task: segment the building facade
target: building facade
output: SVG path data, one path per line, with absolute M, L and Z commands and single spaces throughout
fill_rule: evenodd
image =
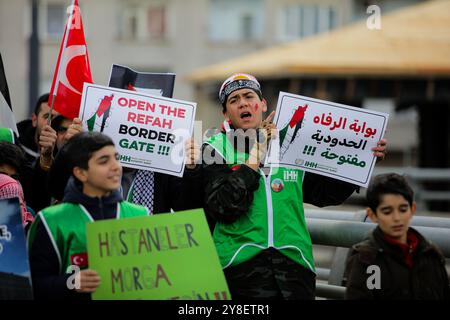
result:
M 197 68 L 259 50 L 280 43 L 307 37 L 345 25 L 353 20 L 357 1 L 349 0 L 334 1 L 330 0 L 101 0 L 93 1 L 79 0 L 94 82 L 107 85 L 111 66 L 115 63 L 129 66 L 139 71 L 154 72 L 173 72 L 177 74 L 174 97 L 187 100 L 194 100 L 193 89 L 183 76 Z M 35 101 L 28 101 L 29 77 L 29 40 L 31 33 L 31 0 L 0 0 L 0 48 L 5 66 L 15 114 L 18 121 L 29 116 Z M 39 64 L 39 77 L 38 92 L 43 93 L 49 91 L 64 28 L 69 0 L 37 0 L 38 6 Z

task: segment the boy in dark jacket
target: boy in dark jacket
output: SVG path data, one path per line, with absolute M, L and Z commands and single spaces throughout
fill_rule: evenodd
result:
M 397 174 L 392 173 L 376 176 L 369 186 L 367 192 L 367 199 L 369 207 L 367 213 L 371 220 L 378 224 L 367 240 L 355 245 L 348 262 L 346 271 L 347 279 L 346 299 L 428 299 L 450 299 L 449 281 L 445 266 L 445 259 L 436 246 L 432 244 L 416 230 L 410 227 L 410 222 L 416 210 L 416 204 L 413 200 L 413 191 L 404 178 Z
M 55 168 L 61 168 L 58 162 L 63 162 L 71 168 L 72 175 L 65 189 L 63 203 L 42 210 L 38 215 L 29 232 L 29 254 L 35 299 L 90 299 L 90 293 L 94 292 L 100 283 L 100 279 L 95 270 L 88 269 L 88 262 L 86 236 L 86 224 L 94 221 L 106 219 L 121 219 L 131 217 L 148 215 L 148 210 L 144 207 L 123 201 L 121 194 L 118 190 L 121 182 L 122 168 L 118 159 L 118 154 L 111 139 L 100 133 L 87 132 L 76 135 L 64 145 L 55 160 Z M 68 284 L 69 274 L 74 265 L 80 267 L 79 280 L 79 286 L 74 288 Z

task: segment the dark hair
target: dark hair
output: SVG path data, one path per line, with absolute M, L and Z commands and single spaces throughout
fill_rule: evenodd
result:
M 72 167 L 79 167 L 83 169 L 88 169 L 88 163 L 94 152 L 95 152 L 106 146 L 114 146 L 114 143 L 110 137 L 102 133 L 98 132 L 83 132 L 76 135 L 67 142 L 65 146 L 67 155 L 70 160 Z
M 34 114 L 37 116 L 41 110 L 41 104 L 44 103 L 48 103 L 49 97 L 49 93 L 45 93 L 39 97 L 34 109 Z
M 53 197 L 58 200 L 62 200 L 64 194 L 64 190 L 71 175 L 74 167 L 79 167 L 84 169 L 88 169 L 88 163 L 93 154 L 94 153 L 104 147 L 109 145 L 114 146 L 112 139 L 108 136 L 102 133 L 96 132 L 83 132 L 74 136 L 64 144 L 60 151 L 57 154 L 49 172 L 48 181 L 48 189 Z
M 19 171 L 24 163 L 25 163 L 25 155 L 21 148 L 18 146 L 9 142 L 1 141 L 0 144 L 0 164 L 2 165 L 4 164 L 9 165 L 15 169 L 15 170 Z
M 374 212 L 375 212 L 380 203 L 381 197 L 387 194 L 394 194 L 403 196 L 408 202 L 411 207 L 413 202 L 414 192 L 408 183 L 404 176 L 394 173 L 389 173 L 378 175 L 374 177 L 368 187 L 366 194 L 367 203 L 370 208 Z

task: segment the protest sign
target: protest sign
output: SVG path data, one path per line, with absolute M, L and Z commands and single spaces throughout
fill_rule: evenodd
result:
M 159 172 L 182 177 L 184 170 L 185 155 L 184 143 L 191 135 L 195 117 L 196 103 L 154 96 L 142 93 L 90 84 L 85 83 L 80 113 L 84 129 L 103 132 L 112 138 L 120 155 L 120 160 L 123 166 L 138 169 Z
M 19 300 L 32 299 L 31 278 L 24 230 L 22 222 L 20 206 L 18 198 L 0 200 L 0 300 Z
M 266 160 L 266 165 L 277 165 L 295 168 L 327 176 L 361 186 L 367 187 L 376 161 L 371 150 L 383 136 L 388 122 L 388 114 L 349 106 L 302 96 L 280 92 L 275 118 L 275 122 L 279 133 L 278 138 L 271 142 L 268 156 Z
M 162 96 L 172 98 L 174 88 L 175 74 L 171 73 L 160 73 L 138 72 L 130 68 L 124 66 L 113 64 L 111 71 L 109 83 L 109 87 L 113 87 L 150 94 L 156 96 Z
M 172 299 L 195 300 L 219 300 L 230 299 L 228 288 L 202 208 L 171 214 L 162 214 L 146 217 L 98 221 L 87 225 L 87 233 L 89 268 L 96 270 L 100 275 L 102 282 L 93 295 L 93 299 L 144 299 L 159 300 Z

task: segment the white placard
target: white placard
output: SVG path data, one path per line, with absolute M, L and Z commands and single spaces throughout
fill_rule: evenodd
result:
M 82 120 L 84 129 L 102 132 L 112 138 L 120 155 L 120 160 L 123 166 L 138 169 L 159 172 L 181 177 L 184 172 L 185 157 L 184 142 L 191 136 L 195 119 L 196 103 L 167 98 L 160 96 L 155 96 L 144 93 L 96 85 L 85 83 L 81 103 L 79 116 Z
M 368 185 L 376 160 L 372 150 L 382 138 L 386 129 L 389 115 L 384 113 L 287 93 L 280 92 L 274 121 L 279 131 L 278 138 L 270 143 L 269 155 L 266 160 L 266 165 L 277 165 L 299 169 L 323 175 L 364 187 Z

